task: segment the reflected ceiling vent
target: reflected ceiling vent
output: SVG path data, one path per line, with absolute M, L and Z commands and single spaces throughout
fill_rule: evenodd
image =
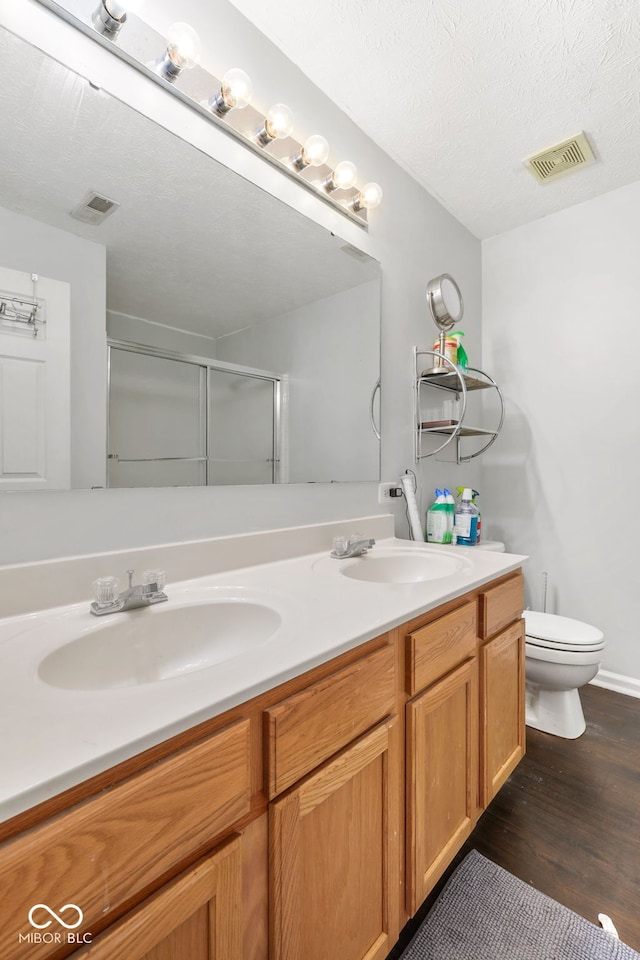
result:
M 120 204 L 92 190 L 86 195 L 81 203 L 71 212 L 71 216 L 81 221 L 95 225 L 101 224 Z
M 523 162 L 539 182 L 546 182 L 594 162 L 596 158 L 585 134 L 581 132 L 573 137 L 536 154 L 526 158 Z

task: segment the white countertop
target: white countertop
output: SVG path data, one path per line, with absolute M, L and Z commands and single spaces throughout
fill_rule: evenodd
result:
M 331 560 L 324 551 L 166 585 L 169 602 L 151 608 L 97 618 L 89 614 L 88 601 L 0 620 L 0 771 L 0 821 L 5 820 L 118 763 L 318 665 L 430 609 L 521 566 L 526 557 L 459 547 L 436 547 L 440 551 L 466 561 L 461 572 L 424 582 L 395 584 L 355 580 L 340 574 L 341 565 L 350 561 Z M 116 618 L 153 616 L 172 605 L 225 599 L 254 601 L 276 609 L 282 623 L 270 639 L 255 648 L 216 665 L 165 680 L 103 690 L 60 689 L 44 682 L 37 673 L 42 660 L 68 638 L 101 630 Z M 392 538 L 379 541 L 369 557 L 386 550 L 421 550 L 426 546 Z

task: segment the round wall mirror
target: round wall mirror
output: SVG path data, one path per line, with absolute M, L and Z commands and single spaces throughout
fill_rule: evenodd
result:
M 427 286 L 426 295 L 429 306 L 434 322 L 440 331 L 448 331 L 462 319 L 464 308 L 462 296 L 458 285 L 450 275 L 445 273 L 431 280 Z

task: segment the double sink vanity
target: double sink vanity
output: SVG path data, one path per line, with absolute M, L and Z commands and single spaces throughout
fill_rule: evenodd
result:
M 5 729 L 1 743 L 0 844 L 0 960 L 52 958 L 219 960 L 383 960 L 473 828 L 478 817 L 524 754 L 524 650 L 521 556 L 395 540 L 392 517 L 368 518 L 0 569 L 0 587 L 10 615 L 0 621 L 1 698 Z M 167 568 L 167 602 L 99 617 L 90 614 L 88 593 L 92 579 L 148 566 Z M 349 536 L 356 529 L 377 542 L 365 555 L 336 559 L 329 555 L 333 536 Z

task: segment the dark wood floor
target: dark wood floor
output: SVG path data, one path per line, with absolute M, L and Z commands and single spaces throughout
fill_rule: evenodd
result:
M 598 925 L 597 914 L 603 912 L 612 917 L 622 940 L 640 952 L 640 700 L 592 686 L 580 691 L 588 729 L 577 741 L 564 740 L 527 728 L 527 755 L 489 807 L 451 869 L 473 848 L 541 891 Z M 394 960 L 409 941 L 423 915 L 443 885 L 444 879 L 419 915 L 407 928 L 389 960 Z

